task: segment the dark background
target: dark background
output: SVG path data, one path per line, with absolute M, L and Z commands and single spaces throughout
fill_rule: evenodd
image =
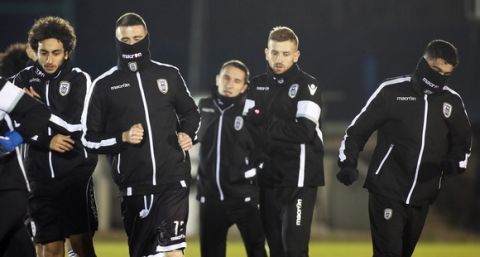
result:
M 214 76 L 223 62 L 233 58 L 242 59 L 250 68 L 253 75 L 265 71 L 264 51 L 269 30 L 276 25 L 290 26 L 299 36 L 301 53 L 300 64 L 303 69 L 318 78 L 323 87 L 325 103 L 325 120 L 351 120 L 380 82 L 385 78 L 412 73 L 425 45 L 432 39 L 441 38 L 452 42 L 459 48 L 461 63 L 451 80 L 451 86 L 463 96 L 472 121 L 480 120 L 478 112 L 480 108 L 477 99 L 480 94 L 480 1 L 476 0 L 315 0 L 264 0 L 260 1 L 244 0 L 137 0 L 133 1 L 95 0 L 40 1 L 30 0 L 26 1 L 0 0 L 0 51 L 14 41 L 26 41 L 26 34 L 34 19 L 47 15 L 57 15 L 70 20 L 77 30 L 78 42 L 74 58 L 78 66 L 95 77 L 107 70 L 116 63 L 114 43 L 114 22 L 122 13 L 130 11 L 137 12 L 145 18 L 151 35 L 151 50 L 153 59 L 174 65 L 180 68 L 193 94 L 205 93 L 214 82 Z

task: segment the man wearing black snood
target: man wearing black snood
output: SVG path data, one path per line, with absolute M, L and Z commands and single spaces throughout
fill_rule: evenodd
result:
M 190 162 L 188 152 L 195 140 L 200 120 L 198 109 L 177 67 L 150 60 L 149 36 L 146 24 L 140 15 L 133 13 L 126 13 L 117 20 L 115 30 L 118 64 L 95 80 L 83 114 L 83 123 L 85 130 L 82 140 L 88 151 L 107 154 L 112 163 L 112 175 L 123 196 L 121 208 L 125 229 L 128 236 L 129 252 L 131 257 L 150 256 L 159 256 L 178 257 L 183 256 L 183 250 L 186 246 L 186 226 L 188 214 L 188 198 L 190 179 Z
M 463 102 L 459 94 L 447 85 L 448 80 L 458 63 L 457 49 L 450 43 L 443 40 L 433 40 L 427 46 L 412 75 L 389 79 L 382 83 L 370 98 L 365 106 L 348 127 L 340 147 L 338 164 L 340 168 L 336 178 L 348 187 L 358 179 L 357 161 L 359 153 L 373 132 L 377 131 L 377 144 L 371 159 L 364 186 L 369 192 L 369 211 L 374 257 L 407 257 L 411 256 L 422 231 L 429 207 L 437 197 L 445 177 L 464 173 L 471 150 L 471 128 Z
M 253 139 L 248 130 L 242 114 L 245 102 L 245 94 L 248 82 L 249 70 L 245 64 L 237 60 L 230 60 L 222 65 L 219 73 L 216 77 L 216 86 L 213 90 L 212 97 L 200 99 L 199 105 L 202 121 L 199 132 L 200 150 L 200 161 L 198 171 L 198 189 L 197 198 L 200 202 L 200 248 L 202 257 L 226 257 L 226 243 L 228 230 L 232 225 L 236 224 L 242 236 L 248 257 L 266 257 L 265 244 L 265 237 L 262 227 L 259 208 L 259 194 L 256 180 L 257 168 L 261 165 L 261 161 L 256 154 Z

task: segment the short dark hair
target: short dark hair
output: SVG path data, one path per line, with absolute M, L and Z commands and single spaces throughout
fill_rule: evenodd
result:
M 226 62 L 221 66 L 221 70 L 228 66 L 232 66 L 241 70 L 245 73 L 245 83 L 247 84 L 249 83 L 249 79 L 250 73 L 248 68 L 243 62 L 239 60 L 234 59 Z
M 457 66 L 459 62 L 458 51 L 456 47 L 452 44 L 451 43 L 444 40 L 438 39 L 429 42 L 425 50 L 424 55 L 428 58 L 432 59 L 441 58 L 445 60 L 448 63 L 455 67 Z
M 64 48 L 66 52 L 71 53 L 76 45 L 76 36 L 75 31 L 68 21 L 60 17 L 47 16 L 39 19 L 35 21 L 33 25 L 28 34 L 28 41 L 31 47 L 36 51 L 38 50 L 38 43 L 43 40 L 51 38 L 55 38 L 62 42 Z
M 145 29 L 146 32 L 147 30 L 148 32 L 146 23 L 145 21 L 139 14 L 131 12 L 129 12 L 122 15 L 117 19 L 115 28 L 117 28 L 121 26 L 129 26 L 142 25 Z
M 296 45 L 298 49 L 299 44 L 299 40 L 297 36 L 293 30 L 288 27 L 284 26 L 276 26 L 270 31 L 269 35 L 268 40 L 271 40 L 280 42 L 289 41 L 293 41 Z
M 24 69 L 27 64 L 29 60 L 28 56 L 26 52 L 27 44 L 25 43 L 14 43 L 7 47 L 7 48 L 0 58 L 0 75 L 4 77 L 10 77 L 16 74 L 20 71 Z

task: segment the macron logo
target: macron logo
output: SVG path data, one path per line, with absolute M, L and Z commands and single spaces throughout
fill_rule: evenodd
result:
M 313 84 L 309 84 L 308 87 L 311 95 L 313 96 L 315 93 L 317 89 L 317 88 L 318 87 Z
M 133 59 L 142 57 L 142 53 L 136 53 L 134 54 L 122 54 L 122 58 L 125 59 Z
M 399 101 L 416 101 L 416 97 L 410 96 L 404 96 L 402 97 L 397 97 L 396 100 Z
M 421 80 L 429 86 L 433 88 L 439 88 L 439 86 L 434 84 L 435 83 L 430 82 L 429 80 L 424 77 L 424 78 Z
M 209 113 L 213 113 L 216 111 L 212 108 L 202 108 L 201 111 L 204 112 Z
M 296 226 L 301 226 L 301 222 L 302 218 L 301 219 L 302 211 L 302 199 L 297 199 L 296 208 Z
M 267 86 L 263 87 L 256 87 L 256 90 L 259 91 L 269 91 L 269 87 Z
M 112 86 L 111 87 L 112 92 L 114 90 L 122 89 L 123 88 L 130 87 L 130 84 L 128 83 L 123 83 L 123 84 Z

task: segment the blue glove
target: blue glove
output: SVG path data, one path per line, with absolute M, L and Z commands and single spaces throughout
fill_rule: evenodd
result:
M 7 153 L 15 150 L 15 147 L 20 145 L 23 143 L 23 139 L 21 135 L 16 131 L 7 131 L 4 136 L 0 136 L 0 151 L 4 153 Z

